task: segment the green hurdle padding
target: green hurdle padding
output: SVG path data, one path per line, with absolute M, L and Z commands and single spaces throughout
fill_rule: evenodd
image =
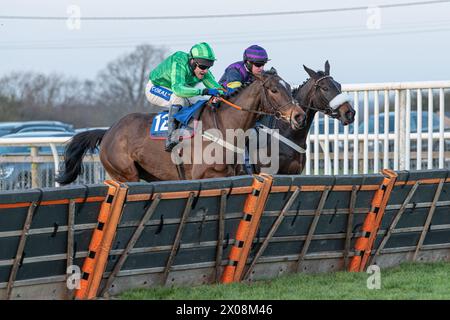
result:
M 373 174 L 373 175 L 333 176 L 275 176 L 271 194 L 269 195 L 259 230 L 249 257 L 249 269 L 244 277 L 249 280 L 273 277 L 283 273 L 298 272 L 312 272 L 336 270 L 342 270 L 347 259 L 351 256 L 355 238 L 359 231 L 366 215 L 369 210 L 374 193 L 383 179 L 383 175 Z M 298 188 L 297 195 L 294 191 Z
M 103 185 L 40 189 L 35 189 L 27 191 L 10 191 L 0 193 L 0 298 L 33 298 L 32 292 L 39 293 L 44 284 L 49 288 L 47 292 L 42 292 L 42 296 L 49 298 L 61 298 L 66 292 L 66 272 L 68 263 L 81 267 L 95 226 L 100 206 L 104 199 L 107 187 Z M 72 226 L 68 225 L 70 214 L 72 218 Z M 70 200 L 74 202 L 70 211 Z M 69 227 L 73 232 L 68 233 Z M 28 231 L 24 232 L 25 227 Z
M 401 261 L 431 261 L 448 258 L 448 250 L 450 246 L 450 175 L 448 170 L 430 170 L 403 172 L 398 172 L 398 177 L 387 206 L 380 230 L 377 235 L 376 241 L 374 246 L 372 262 L 383 265 L 393 265 Z
M 121 213 L 98 295 L 103 296 L 115 295 L 127 289 L 139 287 L 193 285 L 219 282 L 235 238 L 238 225 L 243 216 L 244 203 L 252 190 L 253 176 L 243 176 L 230 178 L 144 183 L 127 183 L 128 191 L 125 202 L 119 204 Z M 321 176 L 275 175 L 268 198 L 258 198 L 264 205 L 264 210 L 244 268 L 243 280 L 248 281 L 271 278 L 287 273 L 302 272 L 325 272 L 347 269 L 349 261 L 357 253 L 354 249 L 356 239 L 367 236 L 368 231 L 362 232 L 362 226 L 372 208 L 372 201 L 384 178 L 380 173 L 367 175 Z M 107 185 L 91 185 L 37 190 L 4 192 L 0 194 L 0 299 L 41 298 L 70 299 L 73 292 L 66 287 L 66 269 L 69 264 L 81 267 L 86 256 L 102 202 L 106 201 Z M 421 171 L 400 171 L 386 206 L 367 265 L 392 266 L 404 261 L 432 261 L 449 259 L 450 239 L 450 175 L 448 170 L 425 170 Z
M 226 263 L 229 251 L 233 242 L 237 226 L 242 216 L 244 202 L 251 188 L 253 178 L 249 176 L 229 178 L 150 183 L 127 183 L 129 189 L 127 199 L 110 254 L 110 259 L 105 272 L 105 280 L 111 282 L 101 291 L 109 295 L 134 286 L 174 285 L 187 284 L 210 283 L 218 281 L 223 267 Z M 133 245 L 129 246 L 131 240 L 146 212 L 154 203 L 157 196 L 161 197 Z M 119 270 L 113 271 L 128 245 L 128 254 Z M 222 221 L 220 218 L 222 207 Z

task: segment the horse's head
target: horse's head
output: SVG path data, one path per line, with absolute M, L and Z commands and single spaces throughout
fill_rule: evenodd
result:
M 325 62 L 325 71 L 320 71 L 316 72 L 303 65 L 305 70 L 314 82 L 314 84 L 311 90 L 310 97 L 312 104 L 316 110 L 320 111 L 330 116 L 339 120 L 344 126 L 353 123 L 354 119 L 355 111 L 349 102 L 347 95 L 341 91 L 341 85 L 330 76 L 330 66 L 328 61 Z
M 273 114 L 277 118 L 289 123 L 294 130 L 304 127 L 306 118 L 306 115 L 304 111 L 294 99 L 292 95 L 292 91 L 290 85 L 279 76 L 273 67 L 271 70 L 267 71 L 260 75 L 255 75 L 256 80 L 261 83 L 262 88 L 261 93 L 261 102 L 260 107 L 261 111 Z

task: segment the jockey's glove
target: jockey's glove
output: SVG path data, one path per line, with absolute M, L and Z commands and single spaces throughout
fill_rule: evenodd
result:
M 203 88 L 202 95 L 209 95 L 217 97 L 219 97 L 222 93 L 219 89 L 213 88 L 205 88 L 204 90 Z
M 229 96 L 236 90 L 234 88 L 226 87 L 226 91 L 227 89 L 226 94 L 228 96 Z

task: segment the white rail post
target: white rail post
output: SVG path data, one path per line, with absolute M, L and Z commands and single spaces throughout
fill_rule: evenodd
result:
M 417 163 L 416 166 L 417 170 L 421 170 L 422 168 L 422 115 L 422 93 L 421 89 L 417 89 L 417 154 L 416 159 Z
M 359 170 L 358 171 L 359 165 L 359 113 L 359 100 L 358 91 L 354 91 L 354 108 L 356 112 L 355 114 L 353 126 L 354 130 L 354 137 L 353 142 L 354 140 L 353 149 L 353 172 L 354 174 L 358 174 Z
M 333 153 L 334 159 L 333 163 L 334 169 L 334 175 L 338 175 L 339 173 L 339 137 L 339 125 L 338 120 L 334 119 L 334 144 Z
M 373 169 L 376 174 L 379 170 L 379 99 L 378 90 L 375 90 L 374 93 L 374 135 L 375 133 L 374 140 L 374 167 Z
M 54 143 L 50 143 L 50 146 L 54 160 L 54 169 L 55 167 L 54 174 L 55 178 L 58 176 L 59 172 L 59 156 L 58 152 Z M 59 187 L 60 185 L 59 183 L 55 181 L 54 183 L 55 187 Z
M 433 167 L 433 159 L 432 155 L 433 151 L 433 103 L 433 90 L 429 88 L 428 93 L 428 149 L 427 147 L 428 154 L 427 165 L 427 169 L 432 169 Z
M 38 164 L 36 161 L 36 159 L 38 155 L 38 147 L 31 147 L 30 156 L 31 154 L 31 178 L 32 188 L 39 188 L 39 181 Z
M 319 173 L 319 162 L 320 164 L 319 155 L 319 113 L 317 113 L 315 114 L 314 123 L 314 175 L 318 175 Z
M 411 94 L 410 89 L 406 89 L 406 99 L 405 120 L 405 138 L 404 142 L 405 146 L 404 161 L 404 166 L 405 170 L 410 170 L 410 137 L 411 127 L 410 129 L 411 121 Z
M 323 118 L 324 128 L 324 134 L 325 138 L 324 145 L 324 174 L 329 176 L 330 172 L 330 156 L 329 147 L 330 143 L 329 138 L 329 118 L 324 116 Z
M 440 88 L 439 91 L 439 144 L 439 168 L 444 168 L 444 122 L 445 120 L 444 115 L 445 107 L 444 92 L 443 88 Z
M 344 127 L 344 160 L 343 158 L 344 175 L 348 174 L 349 172 L 349 156 L 348 158 L 349 150 L 349 127 L 348 125 Z
M 387 169 L 388 168 L 392 169 L 389 165 L 389 123 L 390 119 L 389 110 L 389 92 L 388 90 L 384 90 L 384 141 L 383 148 L 384 152 L 383 157 L 383 167 Z
M 399 152 L 398 156 L 399 164 L 398 169 L 405 170 L 406 166 L 406 124 L 406 94 L 405 90 L 399 90 L 399 94 L 398 117 L 397 123 L 398 127 L 398 146 L 399 144 L 398 152 Z
M 306 141 L 306 164 L 305 162 L 306 169 L 305 173 L 306 175 L 310 175 L 311 173 L 311 147 L 310 138 L 311 134 L 309 133 L 308 133 Z
M 369 161 L 368 151 L 369 147 L 368 145 L 369 125 L 369 99 L 368 90 L 364 90 L 364 103 L 363 107 L 364 117 L 364 129 L 363 133 L 364 133 L 363 154 L 363 173 L 366 174 L 368 173 Z
M 400 134 L 399 130 L 400 124 L 400 114 L 399 116 L 400 108 L 400 90 L 395 90 L 395 98 L 394 113 L 395 111 L 394 118 L 394 131 L 395 135 L 394 142 L 394 170 L 398 170 L 399 168 L 399 142 Z

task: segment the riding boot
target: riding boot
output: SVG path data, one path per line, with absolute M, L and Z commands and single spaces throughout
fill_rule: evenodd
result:
M 178 138 L 177 140 L 176 137 L 173 137 L 173 134 L 176 129 L 177 125 L 177 121 L 174 119 L 174 115 L 178 112 L 181 107 L 180 105 L 172 105 L 169 110 L 168 119 L 168 132 L 166 141 L 165 146 L 165 151 L 170 152 L 171 152 L 178 142 Z

